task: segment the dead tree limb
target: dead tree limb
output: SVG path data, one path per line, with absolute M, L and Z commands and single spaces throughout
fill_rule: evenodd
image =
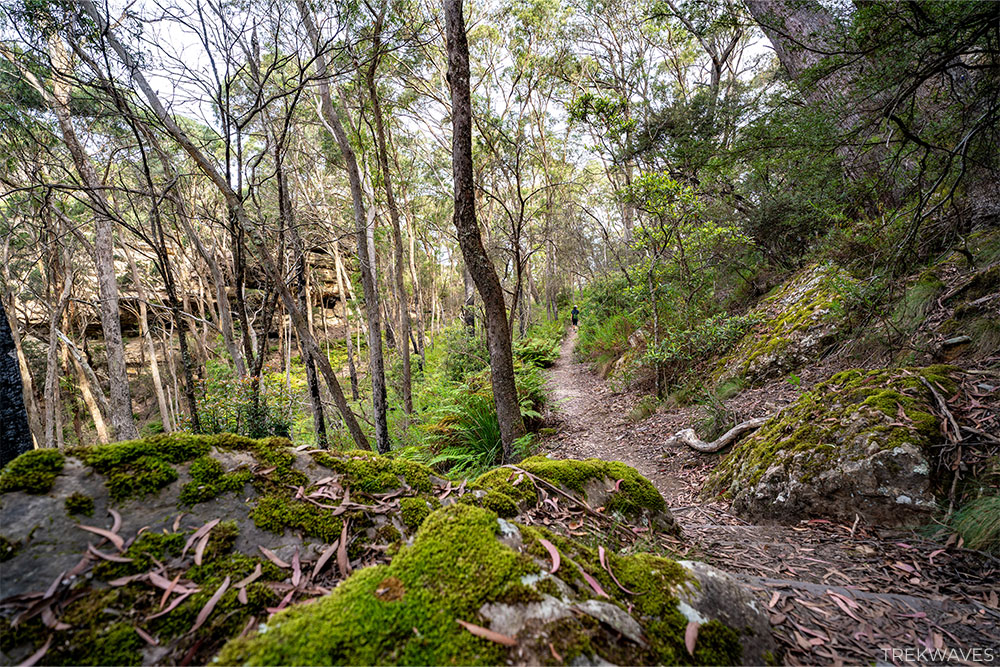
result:
M 760 427 L 772 417 L 766 416 L 748 420 L 735 426 L 713 442 L 706 442 L 698 438 L 694 429 L 683 429 L 666 440 L 665 445 L 670 446 L 678 444 L 685 444 L 696 451 L 703 453 L 710 453 L 719 451 L 732 443 L 742 435 Z

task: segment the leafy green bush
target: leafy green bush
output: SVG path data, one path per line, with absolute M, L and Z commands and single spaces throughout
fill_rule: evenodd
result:
M 628 347 L 629 337 L 635 332 L 636 326 L 630 314 L 618 313 L 602 319 L 594 319 L 588 318 L 581 322 L 576 349 L 577 354 L 582 358 L 591 360 L 599 364 L 603 364 L 616 360 Z
M 683 370 L 692 362 L 696 362 L 709 357 L 722 355 L 746 333 L 757 321 L 753 316 L 747 315 L 731 316 L 721 312 L 698 322 L 694 327 L 687 329 L 666 328 L 658 346 L 646 346 L 645 359 L 652 364 L 660 364 L 674 367 L 678 370 Z
M 488 367 L 489 361 L 489 355 L 485 341 L 481 336 L 472 335 L 466 327 L 458 324 L 444 330 L 435 342 L 435 354 L 440 360 L 440 366 L 446 378 L 451 381 L 461 381 L 467 376 Z

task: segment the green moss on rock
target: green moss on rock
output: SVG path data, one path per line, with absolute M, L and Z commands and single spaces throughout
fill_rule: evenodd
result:
M 400 512 L 403 523 L 412 530 L 418 529 L 425 519 L 431 512 L 431 508 L 424 499 L 415 497 L 400 498 Z
M 926 483 L 929 468 L 912 457 L 930 454 L 930 448 L 940 437 L 938 417 L 932 412 L 933 397 L 922 381 L 933 383 L 945 394 L 952 394 L 957 386 L 949 376 L 955 369 L 947 365 L 893 370 L 851 370 L 838 373 L 805 394 L 732 451 L 713 472 L 706 487 L 707 493 L 731 492 L 735 496 L 738 509 L 745 504 L 765 504 L 775 500 L 757 488 L 767 473 L 769 485 L 779 478 L 777 471 L 783 470 L 790 488 L 778 493 L 778 503 L 785 503 L 792 491 L 803 497 L 814 478 L 826 476 L 822 493 L 829 496 L 831 514 L 836 493 L 864 496 L 867 502 L 882 494 L 889 504 L 921 501 L 925 491 L 919 488 L 920 478 Z M 913 488 L 898 490 L 894 484 L 896 476 Z M 899 469 L 899 461 L 906 461 L 908 467 L 923 473 Z M 792 512 L 793 505 L 785 505 L 781 511 Z
M 645 510 L 661 512 L 666 510 L 665 501 L 652 484 L 634 469 L 620 462 L 589 459 L 583 461 L 550 459 L 544 456 L 534 456 L 521 461 L 516 467 L 551 483 L 579 493 L 585 493 L 588 483 L 605 481 L 611 486 L 621 479 L 617 491 L 613 491 L 607 504 L 607 510 L 632 515 Z M 481 475 L 470 487 L 501 495 L 516 505 L 531 504 L 537 501 L 537 489 L 530 478 L 511 468 L 498 468 Z M 509 507 L 504 499 L 493 495 L 493 501 L 504 507 Z
M 587 483 L 593 481 L 608 480 L 612 482 L 621 480 L 617 491 L 612 494 L 607 509 L 628 514 L 632 514 L 644 509 L 658 512 L 666 510 L 665 501 L 653 485 L 633 468 L 620 462 L 589 459 L 583 461 L 550 459 L 543 456 L 536 456 L 524 460 L 517 466 L 548 481 L 578 492 L 583 492 Z
M 250 515 L 255 524 L 262 529 L 281 534 L 287 529 L 297 530 L 308 536 L 313 536 L 330 543 L 341 535 L 342 524 L 341 519 L 332 515 L 331 511 L 303 501 L 293 499 L 289 496 L 269 495 L 260 498 Z
M 0 562 L 6 561 L 14 556 L 20 547 L 20 542 L 10 540 L 10 539 L 0 534 Z
M 62 470 L 65 462 L 65 458 L 62 453 L 54 449 L 36 449 L 25 453 L 8 463 L 0 475 L 0 493 L 16 491 L 22 491 L 32 494 L 44 494 L 51 490 L 56 477 Z
M 531 479 L 505 467 L 500 467 L 489 471 L 480 476 L 470 485 L 470 489 L 478 489 L 500 493 L 506 496 L 518 505 L 529 504 L 533 505 L 537 501 L 538 495 L 537 489 Z
M 252 481 L 252 473 L 245 468 L 230 472 L 225 472 L 222 463 L 210 456 L 204 456 L 194 460 L 189 469 L 191 480 L 182 487 L 179 498 L 179 504 L 188 506 L 213 499 L 223 493 L 242 491 L 247 484 Z
M 147 438 L 88 447 L 77 447 L 69 451 L 107 478 L 107 486 L 113 499 L 120 500 L 142 497 L 158 491 L 179 478 L 174 465 L 194 460 L 192 474 L 193 482 L 182 489 L 181 504 L 193 504 L 213 498 L 223 492 L 237 490 L 252 479 L 248 471 L 237 471 L 222 475 L 221 464 L 209 455 L 213 448 L 250 452 L 260 464 L 275 469 L 267 479 L 273 485 L 299 485 L 308 482 L 304 474 L 292 468 L 296 458 L 290 450 L 290 442 L 282 437 L 257 440 L 231 434 L 197 435 L 186 433 L 171 433 L 151 436 Z
M 836 339 L 845 323 L 845 296 L 857 282 L 836 265 L 817 265 L 808 266 L 777 288 L 750 313 L 749 317 L 758 322 L 728 354 L 717 362 L 710 376 L 718 387 L 736 380 L 749 386 L 790 373 L 813 359 Z
M 357 572 L 330 595 L 312 604 L 293 608 L 274 617 L 256 638 L 232 640 L 218 656 L 222 664 L 497 664 L 503 662 L 503 647 L 472 635 L 455 622 L 455 618 L 475 622 L 480 604 L 497 597 L 510 580 L 538 569 L 524 557 L 503 546 L 495 537 L 499 528 L 495 514 L 459 503 L 436 512 L 425 520 L 412 546 L 402 549 L 389 565 L 372 567 Z
M 187 539 L 185 533 L 164 533 L 144 532 L 133 543 L 123 555 L 132 561 L 125 563 L 102 561 L 94 566 L 94 574 L 98 579 L 109 580 L 124 576 L 146 572 L 154 565 L 154 561 L 163 562 L 171 558 L 180 556 Z
M 352 489 L 371 494 L 383 493 L 399 487 L 403 481 L 416 491 L 427 493 L 433 488 L 430 477 L 432 473 L 430 469 L 416 462 L 403 459 L 395 459 L 364 450 L 352 450 L 335 456 L 322 452 L 314 453 L 314 459 L 318 464 L 347 476 Z
M 510 518 L 517 516 L 519 511 L 517 506 L 511 498 L 504 494 L 496 491 L 488 491 L 484 497 L 478 500 L 478 504 L 483 507 L 492 511 L 501 517 Z M 473 498 L 471 494 L 462 498 Z
M 94 501 L 91 497 L 79 492 L 75 492 L 67 497 L 64 502 L 68 514 L 75 515 L 93 516 L 95 506 Z
M 510 534 L 493 512 L 460 502 L 430 514 L 417 532 L 412 546 L 402 548 L 390 564 L 359 570 L 324 599 L 279 613 L 255 636 L 231 640 L 217 657 L 222 664 L 503 664 L 516 658 L 504 646 L 475 637 L 455 621 L 460 620 L 488 627 L 490 621 L 479 614 L 489 605 L 525 605 L 544 601 L 546 595 L 560 595 L 552 577 L 539 565 L 550 560 L 539 539 L 551 540 L 563 555 L 563 565 L 557 576 L 574 588 L 574 600 L 596 597 L 581 577 L 569 578 L 581 566 L 612 596 L 601 600 L 628 610 L 641 623 L 649 645 L 643 647 L 604 630 L 602 624 L 587 614 L 574 614 L 518 639 L 529 643 L 540 637 L 537 656 L 549 655 L 549 641 L 567 662 L 581 654 L 623 664 L 735 664 L 741 660 L 740 632 L 714 621 L 704 624 L 693 658 L 686 653 L 684 636 L 688 621 L 680 609 L 678 592 L 693 583 L 690 573 L 674 561 L 646 554 L 629 556 L 606 553 L 606 561 L 624 585 L 637 593 L 626 597 L 602 567 L 595 550 L 536 527 L 517 526 L 524 543 L 517 551 L 502 540 Z

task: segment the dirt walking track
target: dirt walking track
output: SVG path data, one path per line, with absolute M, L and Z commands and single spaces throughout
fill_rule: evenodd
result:
M 621 461 L 637 469 L 659 489 L 684 531 L 686 548 L 679 556 L 704 560 L 736 576 L 756 590 L 786 651 L 785 664 L 1000 664 L 1000 612 L 997 598 L 1000 579 L 1000 560 L 908 531 L 891 530 L 869 525 L 843 525 L 823 520 L 805 521 L 795 525 L 751 525 L 731 513 L 724 499 L 702 500 L 701 491 L 706 475 L 724 454 L 701 455 L 681 445 L 666 452 L 662 442 L 679 429 L 698 425 L 697 409 L 684 409 L 632 422 L 628 415 L 641 397 L 613 389 L 585 365 L 573 362 L 574 331 L 563 342 L 561 357 L 548 374 L 551 418 L 559 430 L 544 442 L 545 451 L 558 458 L 595 458 Z M 787 395 L 788 387 L 775 387 L 767 396 Z

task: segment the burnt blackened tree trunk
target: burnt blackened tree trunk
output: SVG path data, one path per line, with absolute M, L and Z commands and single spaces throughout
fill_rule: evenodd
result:
M 484 248 L 476 216 L 472 153 L 472 116 L 468 44 L 462 9 L 462 0 L 444 0 L 447 35 L 448 77 L 451 86 L 453 129 L 453 166 L 455 207 L 454 220 L 465 263 L 483 300 L 494 397 L 501 433 L 504 462 L 512 459 L 514 442 L 525 434 L 515 383 L 510 333 L 503 290 L 493 265 Z
M 0 468 L 21 454 L 32 449 L 33 445 L 23 394 L 23 386 L 13 337 L 2 301 L 0 301 Z

